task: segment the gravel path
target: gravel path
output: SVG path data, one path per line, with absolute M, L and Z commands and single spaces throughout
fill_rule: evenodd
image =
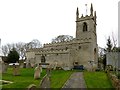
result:
M 76 72 L 72 74 L 63 87 L 64 88 L 80 88 L 85 90 L 86 86 L 85 81 L 83 76 L 83 72 Z

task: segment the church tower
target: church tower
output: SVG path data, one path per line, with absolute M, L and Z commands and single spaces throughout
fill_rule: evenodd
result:
M 76 16 L 76 39 L 88 38 L 86 37 L 89 36 L 93 35 L 95 37 L 92 37 L 96 40 L 97 39 L 96 36 L 96 24 L 97 26 L 96 21 L 96 11 L 94 11 L 94 16 L 93 13 L 93 7 L 91 3 L 90 13 L 89 17 L 88 15 L 83 16 L 83 13 L 82 15 L 79 19 L 79 11 L 77 7 Z
M 80 41 L 81 43 L 81 51 L 79 51 L 84 53 L 81 53 L 81 57 L 78 58 L 80 58 L 85 55 L 85 58 L 82 58 L 82 60 L 80 59 L 79 61 L 81 62 L 83 59 L 83 62 L 87 63 L 88 62 L 92 62 L 90 61 L 97 63 L 97 61 L 98 53 L 97 55 L 98 50 L 97 41 L 96 26 L 97 25 L 96 22 L 96 11 L 93 11 L 93 7 L 91 3 L 90 11 L 90 15 L 87 15 L 87 12 L 85 16 L 83 16 L 83 13 L 80 18 L 79 15 L 80 14 L 78 9 L 77 7 L 76 16 L 76 40 Z M 82 48 L 83 46 L 83 50 Z

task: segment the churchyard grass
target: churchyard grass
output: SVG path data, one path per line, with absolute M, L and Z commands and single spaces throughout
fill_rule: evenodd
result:
M 11 81 L 14 83 L 7 85 L 8 84 L 4 85 L 3 84 L 3 88 L 25 88 L 31 84 L 39 85 L 40 81 L 40 80 L 45 74 L 45 71 L 43 71 L 43 74 L 42 72 L 41 77 L 39 80 L 34 80 L 34 69 L 32 68 L 26 68 L 20 69 L 20 76 L 13 76 L 12 72 L 12 68 L 9 68 L 7 72 L 8 73 L 3 74 L 2 79 L 5 80 Z
M 62 87 L 67 80 L 73 72 L 74 71 L 68 71 L 60 70 L 56 70 L 52 72 L 51 79 L 51 88 L 62 88 Z
M 108 78 L 106 73 L 104 72 L 84 72 L 84 78 L 88 89 L 89 88 L 113 88 L 112 84 L 109 78 Z
M 40 82 L 42 78 L 43 78 L 46 73 L 45 69 L 43 69 L 43 71 L 41 75 L 40 79 L 36 80 L 34 78 L 34 68 L 24 68 L 20 69 L 20 76 L 13 76 L 12 68 L 9 68 L 7 72 L 8 73 L 3 74 L 2 79 L 5 80 L 11 81 L 14 83 L 10 84 L 3 85 L 3 88 L 25 88 L 29 86 L 31 84 L 35 84 L 38 88 L 40 83 Z M 109 79 L 106 74 L 107 73 L 101 72 L 90 72 L 84 71 L 83 74 L 84 72 L 85 83 L 86 81 L 87 88 L 113 88 L 113 87 Z M 62 88 L 62 87 L 67 80 L 73 72 L 77 72 L 77 70 L 70 71 L 58 70 L 52 70 L 51 75 L 50 82 L 51 80 L 51 88 Z
M 45 69 L 43 69 L 43 71 L 41 75 L 40 79 L 36 80 L 34 78 L 34 68 L 21 68 L 20 71 L 20 76 L 13 76 L 12 68 L 8 68 L 8 69 L 7 73 L 3 74 L 2 79 L 5 80 L 11 81 L 14 83 L 10 84 L 3 85 L 3 88 L 25 88 L 29 86 L 30 84 L 34 84 L 38 86 L 37 87 L 39 86 L 41 80 L 44 76 L 46 73 Z M 51 73 L 51 79 L 50 77 L 51 81 L 51 88 L 61 88 L 72 73 L 74 71 L 69 71 L 57 70 L 53 70 Z

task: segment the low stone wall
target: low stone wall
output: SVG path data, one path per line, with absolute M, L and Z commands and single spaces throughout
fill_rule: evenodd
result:
M 116 90 L 120 90 L 120 79 L 118 79 L 116 75 L 112 74 L 111 72 L 107 72 L 107 74 L 111 81 L 113 86 L 114 86 Z

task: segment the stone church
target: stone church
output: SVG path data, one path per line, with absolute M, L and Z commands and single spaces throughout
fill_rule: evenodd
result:
M 50 65 L 54 67 L 56 64 L 58 67 L 71 69 L 74 68 L 75 65 L 82 65 L 87 69 L 88 69 L 94 64 L 97 68 L 98 56 L 98 47 L 97 42 L 96 25 L 96 11 L 93 11 L 93 7 L 91 3 L 90 11 L 90 15 L 87 15 L 83 16 L 83 13 L 79 18 L 79 11 L 77 7 L 76 16 L 76 36 L 73 40 L 64 42 L 53 43 L 45 44 L 44 45 L 42 48 L 36 48 L 27 50 L 26 55 L 27 59 L 26 60 L 26 64 L 31 63 L 29 64 L 34 65 L 43 62 L 49 63 Z M 45 59 L 46 60 L 42 60 L 43 56 Z

